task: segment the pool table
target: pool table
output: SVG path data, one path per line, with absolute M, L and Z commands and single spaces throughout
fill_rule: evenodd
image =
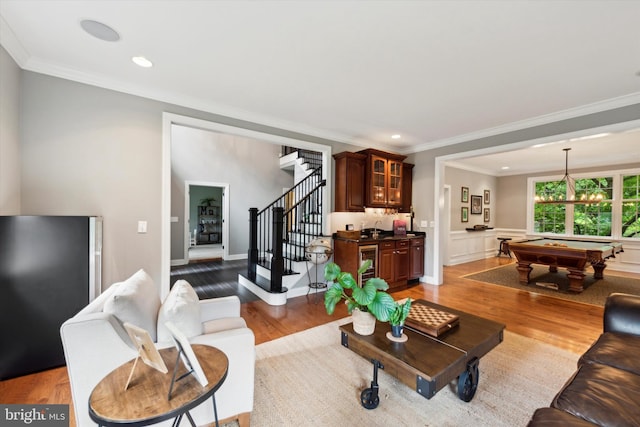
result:
M 606 266 L 605 260 L 623 251 L 622 244 L 618 242 L 603 242 L 563 239 L 536 238 L 529 240 L 510 242 L 505 242 L 506 248 L 516 256 L 520 283 L 528 284 L 530 280 L 531 264 L 549 265 L 549 272 L 557 272 L 558 267 L 566 268 L 568 272 L 567 276 L 569 280 L 569 291 L 579 293 L 584 290 L 584 272 L 588 262 L 594 268 L 594 279 L 603 279 L 603 271 Z

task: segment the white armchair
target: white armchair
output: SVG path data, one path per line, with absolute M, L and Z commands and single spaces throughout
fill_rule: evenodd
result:
M 136 357 L 137 353 L 122 325 L 123 322 L 131 322 L 148 330 L 153 338 L 158 337 L 157 348 L 164 348 L 174 345 L 167 337 L 166 329 L 158 320 L 158 313 L 163 311 L 157 296 L 149 295 L 149 286 L 153 287 L 153 292 L 158 293 L 149 276 L 141 270 L 125 282 L 114 284 L 95 300 L 61 326 L 61 335 L 70 382 L 75 413 L 78 427 L 95 426 L 88 414 L 88 399 L 95 385 L 110 372 L 122 364 Z M 253 408 L 255 357 L 255 336 L 240 316 L 240 301 L 236 296 L 197 301 L 196 311 L 191 307 L 188 316 L 199 311 L 202 332 L 198 335 L 191 335 L 190 341 L 195 344 L 211 345 L 223 351 L 228 356 L 229 366 L 227 378 L 216 394 L 217 409 L 220 420 L 237 418 L 241 427 L 250 425 L 250 414 Z M 139 301 L 143 301 L 140 312 L 147 311 L 145 320 L 127 318 L 128 314 L 112 308 L 114 299 L 121 302 L 126 298 L 117 299 L 124 289 L 134 289 Z M 198 425 L 212 423 L 214 419 L 212 403 L 208 401 L 191 410 L 191 414 Z M 126 309 L 130 311 L 137 306 L 128 300 Z M 157 322 L 157 329 L 149 330 L 151 322 Z M 176 311 L 180 315 L 186 313 L 183 309 Z M 134 313 L 134 317 L 139 317 L 140 313 Z

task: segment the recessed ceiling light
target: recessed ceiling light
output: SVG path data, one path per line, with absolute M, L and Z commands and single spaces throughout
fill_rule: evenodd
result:
M 149 60 L 142 56 L 134 56 L 136 57 L 132 57 L 132 61 L 140 67 L 149 68 L 153 66 L 153 63 Z
M 500 168 L 503 170 L 507 170 L 511 168 L 508 166 L 504 166 Z
M 101 40 L 105 41 L 114 42 L 119 40 L 120 38 L 119 34 L 112 28 L 107 25 L 97 21 L 91 20 L 86 19 L 81 21 L 80 24 L 84 31 L 93 36 Z
M 395 134 L 390 137 L 393 139 L 400 139 L 401 137 L 401 135 L 399 134 Z

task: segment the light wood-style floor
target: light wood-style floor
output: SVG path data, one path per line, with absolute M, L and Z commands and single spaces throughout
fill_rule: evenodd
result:
M 482 260 L 444 268 L 444 284 L 440 286 L 420 284 L 393 293 L 395 299 L 407 297 L 415 299 L 424 299 L 504 323 L 509 331 L 545 342 L 579 354 L 583 353 L 601 332 L 603 308 L 525 292 L 509 288 L 461 278 L 461 276 L 514 262 L 507 257 Z M 254 333 L 258 344 L 347 316 L 346 307 L 341 303 L 332 317 L 326 314 L 323 303 L 323 294 L 312 294 L 289 300 L 286 306 L 276 307 L 270 306 L 262 301 L 255 301 L 242 304 L 242 315 Z M 65 367 L 0 382 L 0 402 L 7 404 L 16 403 L 45 404 L 71 404 L 70 387 Z M 616 272 L 615 274 L 636 277 L 640 275 Z M 71 426 L 76 425 L 71 408 Z

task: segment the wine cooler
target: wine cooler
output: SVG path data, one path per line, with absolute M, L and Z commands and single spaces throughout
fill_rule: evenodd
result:
M 378 245 L 364 245 L 359 247 L 359 266 L 367 260 L 371 260 L 371 264 L 367 270 L 360 274 L 358 274 L 358 283 L 361 287 L 367 280 L 378 276 L 377 262 L 378 254 Z

